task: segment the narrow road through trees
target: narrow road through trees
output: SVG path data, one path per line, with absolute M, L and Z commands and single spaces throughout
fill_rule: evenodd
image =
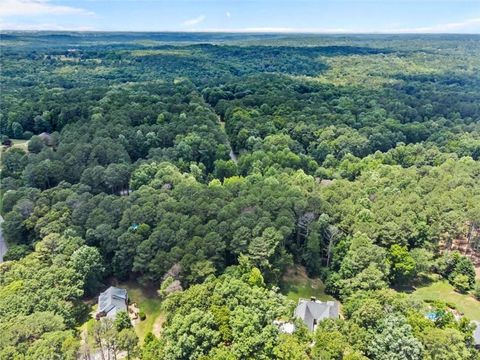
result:
M 5 239 L 4 239 L 2 230 L 1 225 L 3 222 L 3 218 L 0 214 L 0 263 L 3 262 L 3 256 L 6 254 L 7 250 L 7 245 Z
M 227 134 L 226 134 L 225 127 L 225 121 L 224 123 L 218 114 L 217 117 L 217 118 L 221 128 L 224 131 L 227 137 L 228 144 L 230 148 L 230 150 L 229 155 L 231 160 L 236 163 L 238 162 L 238 158 L 234 151 L 232 145 L 231 147 L 230 141 Z

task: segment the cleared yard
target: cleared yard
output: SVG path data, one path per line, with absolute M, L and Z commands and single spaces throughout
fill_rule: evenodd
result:
M 325 287 L 322 281 L 318 278 L 310 278 L 307 274 L 305 268 L 301 266 L 294 266 L 289 268 L 282 279 L 280 286 L 282 292 L 288 299 L 293 301 L 296 303 L 301 298 L 308 299 L 313 296 L 322 301 L 333 300 L 333 297 L 325 293 Z
M 23 151 L 27 151 L 27 146 L 28 140 L 18 139 L 11 139 L 12 141 L 12 146 L 9 148 L 19 148 L 25 150 Z M 0 146 L 0 154 L 2 154 L 9 149 L 4 146 Z
M 412 296 L 422 300 L 440 300 L 451 303 L 456 305 L 457 309 L 471 319 L 480 320 L 480 301 L 477 301 L 473 296 L 456 292 L 450 284 L 446 280 L 442 280 L 433 283 L 427 286 L 419 288 L 412 293 Z
M 153 332 L 157 337 L 160 332 L 164 317 L 161 310 L 161 300 L 158 296 L 156 290 L 158 289 L 150 288 L 146 288 L 132 282 L 125 283 L 120 283 L 117 287 L 125 288 L 127 289 L 129 298 L 131 303 L 136 302 L 140 310 L 146 314 L 146 319 L 135 324 L 135 330 L 142 343 L 148 332 Z
M 92 302 L 91 305 L 89 301 L 90 312 L 87 320 L 80 326 L 76 329 L 79 331 L 80 335 L 81 342 L 82 344 L 86 342 L 89 346 L 90 350 L 95 348 L 95 342 L 92 335 L 93 333 L 93 328 L 95 324 L 96 320 L 94 318 L 98 308 L 97 304 Z

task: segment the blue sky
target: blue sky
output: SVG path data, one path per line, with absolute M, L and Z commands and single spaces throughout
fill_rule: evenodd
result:
M 111 30 L 134 31 L 212 31 L 277 32 L 352 33 L 480 33 L 480 0 L 289 0 L 101 0 L 0 0 L 0 29 L 46 30 L 96 30 L 107 31 Z

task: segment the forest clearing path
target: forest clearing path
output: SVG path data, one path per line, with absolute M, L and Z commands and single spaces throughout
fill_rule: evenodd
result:
M 228 136 L 225 130 L 225 123 L 218 114 L 216 114 L 218 121 L 222 131 L 224 132 L 227 139 L 227 142 L 230 149 L 229 155 L 231 160 L 236 163 L 238 163 L 238 157 L 235 153 L 232 147 Z
M 2 216 L 0 214 L 0 263 L 4 262 L 3 261 L 3 257 L 6 253 L 8 249 L 7 244 L 3 236 L 1 225 L 3 222 L 4 221 Z

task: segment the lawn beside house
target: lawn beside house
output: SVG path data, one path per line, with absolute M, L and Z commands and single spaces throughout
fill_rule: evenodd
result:
M 83 324 L 77 328 L 80 334 L 81 344 L 86 343 L 90 349 L 95 349 L 96 346 L 93 337 L 93 328 L 96 321 L 94 317 L 97 312 L 98 306 L 96 302 L 90 302 L 90 300 L 87 304 L 90 308 L 89 316 L 87 320 Z
M 290 300 L 294 301 L 296 304 L 300 298 L 309 299 L 312 297 L 316 297 L 320 301 L 334 300 L 333 297 L 325 293 L 325 286 L 319 278 L 310 278 L 307 274 L 305 268 L 301 266 L 293 266 L 287 270 L 280 283 L 281 292 Z
M 421 300 L 441 300 L 450 303 L 455 304 L 456 308 L 466 316 L 472 320 L 480 320 L 480 301 L 476 300 L 472 295 L 466 294 L 461 294 L 455 291 L 453 287 L 445 280 L 441 280 L 432 283 L 428 286 L 420 287 L 411 294 L 414 298 Z
M 118 287 L 127 289 L 130 303 L 137 303 L 139 309 L 145 313 L 146 319 L 135 324 L 134 328 L 142 343 L 148 332 L 152 332 L 158 336 L 163 322 L 164 316 L 161 309 L 161 300 L 158 295 L 156 289 L 152 288 L 146 288 L 132 282 L 118 284 Z

